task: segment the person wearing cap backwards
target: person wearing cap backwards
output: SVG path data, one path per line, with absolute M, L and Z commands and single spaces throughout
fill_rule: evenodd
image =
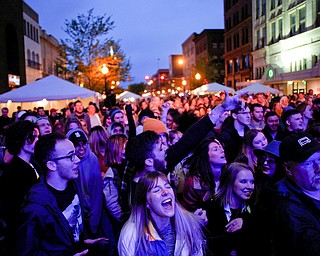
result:
M 75 128 L 67 132 L 66 136 L 73 144 L 75 148 L 75 154 L 80 160 L 78 165 L 79 177 L 77 181 L 82 189 L 82 193 L 84 196 L 84 207 L 87 211 L 85 214 L 86 219 L 85 220 L 90 226 L 92 234 L 98 234 L 101 232 L 109 238 L 109 246 L 115 248 L 115 243 L 111 224 L 106 214 L 103 203 L 104 202 L 103 193 L 103 185 L 102 183 L 100 165 L 98 159 L 94 153 L 93 153 L 88 145 L 88 138 L 83 129 Z M 102 220 L 104 224 L 100 225 Z
M 301 133 L 291 134 L 282 141 L 279 148 L 280 157 L 284 162 L 285 178 L 276 184 L 278 199 L 276 205 L 275 219 L 276 219 L 275 231 L 276 255 L 320 255 L 320 145 L 306 131 Z

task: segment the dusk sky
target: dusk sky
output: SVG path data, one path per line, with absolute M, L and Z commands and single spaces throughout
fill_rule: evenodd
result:
M 111 1 L 105 0 L 57 0 L 53 1 L 35 0 L 26 0 L 24 1 L 39 14 L 39 21 L 40 25 L 47 33 L 52 35 L 59 40 L 67 37 L 63 30 L 65 20 L 75 18 L 77 14 L 86 14 L 92 7 L 94 10 L 93 15 L 104 15 L 111 16 L 115 24 L 115 28 L 108 36 L 120 41 L 121 47 L 132 65 L 131 75 L 132 79 L 130 83 L 137 83 L 144 82 L 144 77 L 147 75 L 151 76 L 157 72 L 158 68 L 169 68 L 169 56 L 173 54 L 182 54 L 182 43 L 193 33 L 200 33 L 205 29 L 220 29 L 224 28 L 223 15 L 223 0 L 117 0 Z M 126 88 L 129 83 L 121 83 L 120 86 Z

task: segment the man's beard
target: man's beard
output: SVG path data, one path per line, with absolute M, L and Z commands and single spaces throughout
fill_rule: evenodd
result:
M 164 160 L 162 161 L 158 159 L 154 159 L 154 167 L 156 171 L 164 172 L 166 169 L 166 161 Z

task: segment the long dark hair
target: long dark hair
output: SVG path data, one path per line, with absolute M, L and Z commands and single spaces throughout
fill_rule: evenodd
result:
M 193 155 L 188 159 L 186 164 L 188 165 L 189 171 L 189 176 L 196 176 L 200 177 L 201 185 L 202 186 L 210 186 L 210 191 L 214 191 L 215 187 L 215 183 L 214 176 L 212 172 L 210 163 L 209 162 L 209 157 L 208 152 L 210 143 L 215 142 L 217 142 L 215 138 L 213 137 L 208 137 L 201 142 L 194 151 Z

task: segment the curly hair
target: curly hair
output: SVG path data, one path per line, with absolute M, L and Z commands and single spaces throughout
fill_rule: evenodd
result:
M 149 158 L 154 158 L 153 150 L 158 140 L 158 134 L 152 131 L 146 131 L 128 140 L 126 147 L 125 154 L 127 160 L 129 161 L 130 165 L 136 166 L 135 167 L 137 171 L 142 171 L 144 167 L 145 163 L 145 160 Z
M 13 123 L 8 126 L 5 131 L 5 139 L 6 147 L 11 155 L 18 155 L 23 147 L 27 140 L 29 140 L 33 143 L 33 133 L 35 128 L 37 128 L 36 124 L 33 123 L 29 121 L 20 121 Z

